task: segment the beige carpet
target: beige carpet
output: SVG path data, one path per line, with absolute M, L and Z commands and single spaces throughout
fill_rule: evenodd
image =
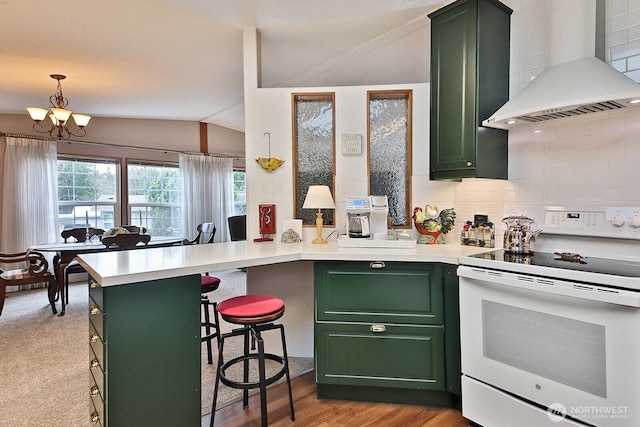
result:
M 70 301 L 65 317 L 53 316 L 47 301 L 46 289 L 31 290 L 8 294 L 0 321 L 0 427 L 57 425 L 55 426 L 78 426 L 89 425 L 89 414 L 88 327 L 88 289 L 85 283 L 70 285 Z M 221 286 L 211 297 L 220 300 L 245 293 L 245 274 L 239 270 L 230 270 L 216 273 L 221 279 Z M 207 365 L 206 346 L 202 344 L 202 415 L 210 413 L 215 372 L 216 353 L 214 349 L 214 365 Z M 290 358 L 292 377 L 313 370 L 313 358 Z M 241 399 L 241 392 L 220 385 L 218 408 Z M 226 358 L 238 352 L 241 345 L 240 341 L 226 344 L 229 353 L 225 350 Z M 222 324 L 222 332 L 230 330 L 230 325 Z

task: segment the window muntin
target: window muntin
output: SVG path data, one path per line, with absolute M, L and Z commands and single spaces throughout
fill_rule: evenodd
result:
M 369 193 L 375 195 L 387 195 L 389 206 L 389 216 L 392 222 L 392 226 L 398 228 L 412 228 L 411 215 L 412 140 L 411 136 L 412 96 L 412 90 L 399 90 L 395 91 L 368 91 L 368 145 Z
M 334 196 L 335 142 L 335 106 L 334 93 L 294 94 L 292 95 L 293 113 L 294 199 L 294 217 L 302 219 L 304 225 L 315 225 L 316 219 L 316 210 L 302 208 L 308 189 L 312 185 L 327 185 Z M 334 209 L 323 210 L 324 226 L 334 226 Z
M 61 230 L 66 226 L 85 226 L 88 218 L 89 225 L 97 228 L 108 229 L 114 226 L 118 209 L 118 188 L 119 164 L 116 160 L 81 158 L 59 156 L 57 161 L 58 177 L 58 193 L 59 219 Z
M 234 215 L 242 215 L 246 214 L 246 172 L 243 170 L 233 170 L 233 197 Z
M 144 226 L 149 234 L 157 236 L 171 236 L 178 237 L 183 235 L 181 228 L 181 201 L 179 168 L 177 164 L 173 164 L 130 161 L 127 164 L 128 217 L 129 224 Z

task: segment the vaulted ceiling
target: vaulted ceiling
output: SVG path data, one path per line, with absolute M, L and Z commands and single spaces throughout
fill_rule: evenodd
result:
M 425 15 L 451 1 L 424 0 L 114 0 L 107 2 L 72 0 L 21 0 L 0 2 L 0 114 L 24 114 L 27 106 L 48 107 L 48 97 L 55 92 L 56 84 L 49 74 L 65 74 L 62 87 L 73 111 L 99 117 L 138 118 L 201 121 L 242 131 L 244 127 L 242 49 L 243 28 L 256 27 L 261 34 L 262 87 L 296 87 L 416 83 L 429 81 L 429 20 Z

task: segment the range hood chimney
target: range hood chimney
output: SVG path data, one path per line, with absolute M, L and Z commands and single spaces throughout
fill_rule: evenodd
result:
M 608 65 L 595 55 L 597 43 L 600 50 L 604 51 L 603 20 L 601 25 L 597 25 L 597 18 L 604 18 L 604 5 L 602 0 L 546 0 L 547 19 L 545 53 L 545 69 L 532 81 L 490 117 L 482 122 L 484 126 L 503 129 L 512 129 L 516 126 L 628 107 L 640 101 L 640 85 Z M 596 37 L 597 27 L 600 34 Z

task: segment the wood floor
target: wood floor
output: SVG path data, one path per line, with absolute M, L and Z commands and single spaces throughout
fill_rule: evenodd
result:
M 313 371 L 293 379 L 292 386 L 294 401 L 295 421 L 290 420 L 286 384 L 278 384 L 267 391 L 268 400 L 268 420 L 271 427 L 293 426 L 338 427 L 392 426 L 413 427 L 468 427 L 469 423 L 459 412 L 454 410 L 419 406 L 358 402 L 317 399 Z M 250 396 L 249 407 L 242 409 L 242 402 L 236 402 L 219 409 L 215 418 L 215 427 L 252 427 L 261 425 L 259 395 Z M 211 418 L 205 415 L 202 420 L 202 426 L 208 426 Z

